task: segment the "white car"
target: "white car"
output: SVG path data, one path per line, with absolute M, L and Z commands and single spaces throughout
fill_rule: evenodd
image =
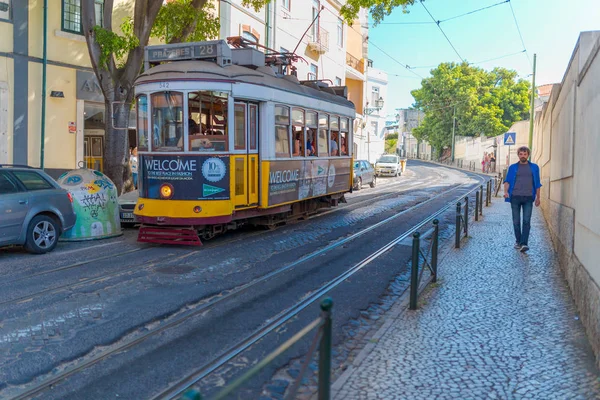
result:
M 400 157 L 396 155 L 391 154 L 387 154 L 382 156 L 376 162 L 375 166 L 375 170 L 376 176 L 388 175 L 389 176 L 397 176 L 401 175 L 401 170 Z
M 139 195 L 138 190 L 134 190 L 118 197 L 119 210 L 121 225 L 124 226 L 133 226 L 137 221 L 133 212 L 135 208 Z

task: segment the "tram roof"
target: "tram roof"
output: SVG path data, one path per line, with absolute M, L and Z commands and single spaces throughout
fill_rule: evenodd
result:
M 327 88 L 319 89 L 316 84 L 315 87 L 304 85 L 276 75 L 272 75 L 268 72 L 263 72 L 259 69 L 268 67 L 261 67 L 256 69 L 235 65 L 222 67 L 213 62 L 207 61 L 191 60 L 187 61 L 179 61 L 162 64 L 153 67 L 141 74 L 136 80 L 135 85 L 157 81 L 176 80 L 226 80 L 263 86 L 275 89 L 294 93 L 308 97 L 315 98 L 355 109 L 352 102 L 341 96 L 325 91 Z

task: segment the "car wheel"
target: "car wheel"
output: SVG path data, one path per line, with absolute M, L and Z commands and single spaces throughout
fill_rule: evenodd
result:
M 376 184 L 376 178 L 375 176 L 370 184 L 370 187 L 373 188 L 375 188 Z
M 26 250 L 32 253 L 41 254 L 51 251 L 56 247 L 59 235 L 59 226 L 55 220 L 50 217 L 43 215 L 38 215 L 32 219 L 28 227 L 25 245 Z

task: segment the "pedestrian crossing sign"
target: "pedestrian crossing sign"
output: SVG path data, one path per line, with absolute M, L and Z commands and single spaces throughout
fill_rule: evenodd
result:
M 516 141 L 516 132 L 508 132 L 504 133 L 504 145 L 515 145 Z

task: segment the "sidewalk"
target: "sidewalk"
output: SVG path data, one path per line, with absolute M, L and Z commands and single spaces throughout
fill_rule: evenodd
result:
M 599 372 L 595 365 L 595 359 L 556 259 L 543 217 L 539 209 L 534 209 L 529 254 L 522 254 L 513 248 L 514 240 L 509 206 L 500 198 L 494 198 L 492 206 L 484 209 L 484 221 L 471 223 L 470 238 L 463 241 L 461 249 L 446 250 L 440 261 L 439 286 L 427 288 L 425 295 L 419 299 L 420 307 L 417 311 L 408 311 L 406 303 L 397 304 L 371 342 L 332 386 L 332 398 L 340 400 L 367 399 L 600 399 Z

